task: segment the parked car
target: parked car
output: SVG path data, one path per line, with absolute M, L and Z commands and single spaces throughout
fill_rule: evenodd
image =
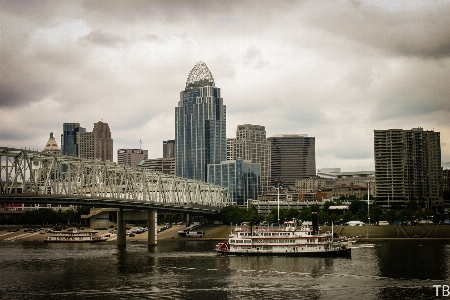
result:
M 204 237 L 204 232 L 202 231 L 187 231 L 186 233 L 186 237 Z
M 376 225 L 383 226 L 389 225 L 389 222 L 387 221 L 378 221 L 378 224 Z
M 445 225 L 450 225 L 450 220 L 444 220 L 443 223 Z
M 365 223 L 361 221 L 351 221 L 347 222 L 348 226 L 365 226 Z
M 432 224 L 434 223 L 430 220 L 421 220 L 420 219 L 419 224 Z

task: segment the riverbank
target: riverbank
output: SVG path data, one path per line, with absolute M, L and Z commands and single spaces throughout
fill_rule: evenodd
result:
M 441 240 L 450 240 L 450 226 L 442 225 L 402 226 L 389 225 L 387 226 L 337 226 L 332 229 L 330 226 L 323 226 L 319 229 L 323 231 L 333 231 L 338 238 L 350 238 L 361 242 L 391 240 L 415 240 L 419 239 L 432 241 Z M 185 229 L 184 225 L 174 226 L 158 233 L 157 237 L 158 241 L 177 240 L 214 240 L 221 241 L 226 239 L 231 232 L 232 227 L 227 225 L 213 225 L 203 226 L 195 230 L 202 231 L 206 234 L 203 238 L 194 238 L 180 237 L 177 232 Z M 5 229 L 0 230 L 0 241 L 43 241 L 47 238 L 48 233 L 42 234 L 39 232 L 28 233 L 23 231 L 27 228 L 22 228 L 17 232 L 9 232 Z M 106 237 L 108 242 L 115 242 L 118 236 L 110 233 L 111 229 L 106 230 L 98 230 L 98 235 Z M 149 233 L 145 233 L 137 234 L 133 237 L 127 237 L 127 242 L 142 242 L 146 241 Z
M 178 232 L 183 230 L 187 227 L 184 225 L 177 226 L 175 225 L 170 228 L 160 232 L 157 235 L 157 241 L 174 240 L 181 240 L 185 239 L 194 240 L 225 240 L 231 232 L 231 227 L 224 225 L 217 225 L 203 226 L 195 230 L 198 231 L 203 231 L 206 235 L 202 238 L 188 238 L 179 236 Z M 34 232 L 25 232 L 26 228 L 18 228 L 18 232 L 9 232 L 4 227 L 0 231 L 0 241 L 43 241 L 48 237 L 49 233 L 40 233 L 40 231 Z M 98 236 L 105 237 L 107 242 L 115 242 L 117 239 L 117 235 L 110 232 L 114 229 L 111 228 L 106 230 L 94 230 L 98 232 Z M 132 237 L 127 236 L 127 242 L 147 241 L 148 235 L 148 231 L 140 234 L 136 234 Z M 130 231 L 140 227 L 132 227 Z M 88 231 L 92 229 L 86 228 L 85 231 Z M 162 227 L 158 225 L 158 229 Z M 50 229 L 49 227 L 44 229 Z

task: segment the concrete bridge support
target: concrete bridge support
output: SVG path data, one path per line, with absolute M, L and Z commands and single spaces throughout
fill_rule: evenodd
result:
M 117 246 L 126 246 L 126 230 L 125 221 L 123 215 L 123 208 L 120 208 L 118 212 L 117 213 Z
M 148 213 L 148 246 L 156 246 L 157 244 L 157 210 L 149 210 Z

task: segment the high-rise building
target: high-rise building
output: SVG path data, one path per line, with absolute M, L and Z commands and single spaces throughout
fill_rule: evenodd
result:
M 374 130 L 374 146 L 375 168 L 376 186 L 375 191 L 378 204 L 386 207 L 406 205 L 409 201 L 414 201 L 422 208 L 429 208 L 435 211 L 441 210 L 443 206 L 442 191 L 442 175 L 441 160 L 440 133 L 432 131 L 425 131 L 421 128 L 414 128 L 410 130 L 393 129 L 383 130 Z
M 88 159 L 94 159 L 94 136 L 93 132 L 88 132 L 85 131 L 81 132 L 77 132 L 77 139 L 78 153 L 78 157 Z
M 138 149 L 118 149 L 117 154 L 118 164 L 134 167 L 135 167 L 143 160 L 147 159 L 148 157 L 148 150 Z
M 228 188 L 228 190 L 231 201 L 239 205 L 246 205 L 248 199 L 257 199 L 260 192 L 260 183 L 261 167 L 259 163 L 253 163 L 249 160 L 236 159 L 238 160 L 231 160 L 223 161 L 219 164 L 208 164 L 208 182 Z
M 80 123 L 63 123 L 63 132 L 61 135 L 61 153 L 62 155 L 73 156 L 78 156 L 77 137 L 77 132 L 84 132 L 85 128 L 80 127 Z
M 249 160 L 253 163 L 259 163 L 261 166 L 261 189 L 263 192 L 269 190 L 272 186 L 271 182 L 270 153 L 270 143 L 267 141 L 265 127 L 258 125 L 245 124 L 243 125 L 237 125 L 236 138 L 232 139 L 227 139 L 227 160 L 234 160 L 238 159 Z
M 271 145 L 271 183 L 273 186 L 279 177 L 283 181 L 284 187 L 288 186 L 294 188 L 297 179 L 306 178 L 316 175 L 315 150 L 315 138 L 304 134 L 282 134 L 267 138 Z
M 175 156 L 175 140 L 166 140 L 168 141 L 163 141 L 163 158 L 174 158 Z
M 57 144 L 55 138 L 53 137 L 53 133 L 50 133 L 50 136 L 44 149 L 43 152 L 47 153 L 56 154 L 60 154 L 60 149 Z
M 113 161 L 113 140 L 111 137 L 111 132 L 108 123 L 104 123 L 101 121 L 94 123 L 93 133 L 94 135 L 94 159 L 98 159 L 104 161 Z
M 226 160 L 226 108 L 221 97 L 220 89 L 215 87 L 214 78 L 204 62 L 198 62 L 191 71 L 187 79 L 185 90 L 180 92 L 180 100 L 175 110 L 175 133 L 176 137 L 175 141 L 176 175 L 182 177 L 203 181 L 207 181 L 207 164 L 216 164 Z
M 448 212 L 450 208 L 450 169 L 444 169 L 443 172 L 443 196 L 444 206 L 447 211 Z

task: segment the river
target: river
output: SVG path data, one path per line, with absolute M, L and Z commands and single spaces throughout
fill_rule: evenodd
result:
M 213 250 L 215 241 L 161 241 L 157 247 L 149 247 L 144 243 L 129 243 L 125 249 L 120 249 L 113 243 L 81 244 L 46 244 L 42 242 L 0 242 L 0 299 L 216 299 L 407 299 L 436 299 L 436 289 L 432 285 L 450 285 L 450 245 L 443 242 L 418 241 L 391 241 L 367 245 L 358 244 L 352 250 L 352 258 L 269 257 L 217 256 Z

